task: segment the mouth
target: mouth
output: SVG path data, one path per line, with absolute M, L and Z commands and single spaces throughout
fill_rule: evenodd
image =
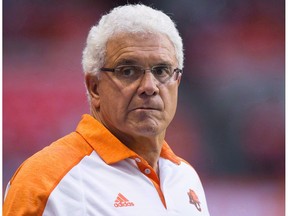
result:
M 160 109 L 155 107 L 138 107 L 131 110 L 134 111 L 138 111 L 136 110 L 143 111 L 160 111 Z
M 138 108 L 133 109 L 135 110 L 158 110 L 158 109 L 150 107 L 140 107 Z

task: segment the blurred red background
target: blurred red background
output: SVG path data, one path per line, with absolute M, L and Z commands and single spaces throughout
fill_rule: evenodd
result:
M 176 1 L 170 0 L 148 1 L 141 2 L 162 10 L 170 15 L 176 22 L 184 41 L 185 55 L 184 75 L 180 86 L 178 111 L 174 121 L 167 132 L 167 140 L 177 154 L 189 161 L 198 172 L 203 182 L 211 215 L 216 216 L 258 216 L 284 215 L 284 166 L 285 162 L 284 121 L 284 0 L 182 0 Z M 103 1 L 81 0 L 61 1 L 3 0 L 3 185 L 3 189 L 19 165 L 27 158 L 50 143 L 74 130 L 83 113 L 89 113 L 81 65 L 81 57 L 89 28 L 96 23 L 99 17 L 115 6 L 123 4 L 127 1 Z M 133 4 L 139 1 L 128 1 Z

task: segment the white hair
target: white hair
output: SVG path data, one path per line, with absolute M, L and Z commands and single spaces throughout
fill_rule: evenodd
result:
M 84 73 L 87 74 L 91 73 L 96 74 L 105 63 L 106 47 L 107 41 L 114 36 L 119 33 L 159 33 L 167 35 L 174 46 L 175 50 L 176 58 L 178 62 L 178 67 L 182 70 L 184 58 L 182 39 L 180 36 L 175 23 L 165 14 L 161 11 L 152 8 L 141 4 L 136 4 L 134 5 L 128 5 L 116 7 L 107 14 L 102 17 L 97 25 L 92 27 L 88 35 L 82 58 L 82 64 Z

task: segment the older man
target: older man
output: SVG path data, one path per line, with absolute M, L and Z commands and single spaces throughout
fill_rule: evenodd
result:
M 114 9 L 108 14 L 102 17 L 99 23 L 90 30 L 83 54 L 83 65 L 91 113 L 84 115 L 75 131 L 50 145 L 34 155 L 23 163 L 9 182 L 4 204 L 4 215 L 109 215 L 149 215 L 153 216 L 170 215 L 209 215 L 203 189 L 197 173 L 188 163 L 176 156 L 165 141 L 165 133 L 176 112 L 178 89 L 182 75 L 183 61 L 182 41 L 172 20 L 162 12 L 140 4 L 122 6 Z

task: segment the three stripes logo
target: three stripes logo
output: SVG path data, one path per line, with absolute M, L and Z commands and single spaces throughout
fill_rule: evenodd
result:
M 129 201 L 129 200 L 120 193 L 119 193 L 114 203 L 114 206 L 117 207 L 125 207 L 134 206 L 134 203 Z

